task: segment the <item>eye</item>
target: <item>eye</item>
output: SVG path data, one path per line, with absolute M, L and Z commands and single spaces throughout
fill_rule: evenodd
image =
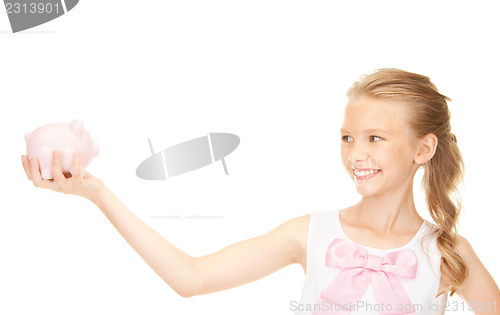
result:
M 378 136 L 370 136 L 371 139 L 377 138 L 381 140 L 376 140 L 373 142 L 376 142 L 382 140 L 382 138 Z
M 342 136 L 341 139 L 342 141 L 347 142 L 351 142 L 353 141 L 352 138 L 353 137 L 347 136 Z M 350 137 L 351 141 L 348 140 Z

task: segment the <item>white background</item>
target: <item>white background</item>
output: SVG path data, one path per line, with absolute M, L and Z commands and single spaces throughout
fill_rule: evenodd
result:
M 340 161 L 340 130 L 346 98 L 345 91 L 360 75 L 382 67 L 396 67 L 430 76 L 441 92 L 451 98 L 452 126 L 466 163 L 465 186 L 460 187 L 465 208 L 458 231 L 467 238 L 494 278 L 500 280 L 500 267 L 497 262 L 499 212 L 497 175 L 500 53 L 498 7 L 494 1 L 351 1 L 343 3 L 331 1 L 84 1 L 61 18 L 20 34 L 12 34 L 6 13 L 0 11 L 0 124 L 2 169 L 0 219 L 0 314 L 291 314 L 290 301 L 299 299 L 305 274 L 298 265 L 289 266 L 261 280 L 230 290 L 183 300 L 162 281 L 125 242 L 93 204 L 81 198 L 34 188 L 23 172 L 20 156 L 25 153 L 24 134 L 44 124 L 81 119 L 102 149 L 88 170 L 101 179 L 138 215 L 178 247 L 195 256 L 208 254 L 235 242 L 267 232 L 288 219 L 314 211 L 345 208 L 360 200 Z M 225 176 L 221 162 L 165 181 L 145 181 L 135 177 L 135 169 L 150 153 L 146 138 L 151 138 L 156 151 L 210 132 L 231 132 L 241 137 L 240 147 L 225 159 L 230 176 Z M 179 220 L 150 218 L 163 215 L 197 215 L 224 216 L 218 219 Z M 416 202 L 421 215 L 430 220 L 419 190 L 420 172 L 415 185 Z

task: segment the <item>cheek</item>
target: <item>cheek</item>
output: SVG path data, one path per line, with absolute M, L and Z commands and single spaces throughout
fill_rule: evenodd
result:
M 393 172 L 391 171 L 399 168 L 397 166 L 400 162 L 400 155 L 401 153 L 399 149 L 393 146 L 386 145 L 388 146 L 380 146 L 372 152 L 372 160 L 370 164 L 376 164 L 374 165 L 369 165 L 373 168 L 378 168 L 383 170 L 387 174 Z
M 397 153 L 401 160 L 402 161 L 406 162 L 410 161 L 411 162 L 413 160 L 412 151 L 410 147 L 408 146 L 408 142 L 404 143 L 401 143 L 398 147 Z
M 396 146 L 392 148 L 388 154 L 390 154 L 391 165 L 392 164 L 397 168 L 401 170 L 410 166 L 413 159 L 411 155 L 411 153 L 407 146 L 402 144 L 403 145 Z
M 349 167 L 348 163 L 349 164 L 348 158 L 349 152 L 346 150 L 341 148 L 341 159 L 344 167 L 347 169 Z

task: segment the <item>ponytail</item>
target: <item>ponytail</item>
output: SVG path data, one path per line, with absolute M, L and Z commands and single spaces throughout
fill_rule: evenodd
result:
M 432 219 L 436 222 L 439 227 L 438 231 L 437 246 L 442 254 L 440 271 L 447 281 L 449 286 L 445 289 L 450 291 L 451 295 L 455 293 L 468 276 L 468 269 L 462 258 L 455 250 L 457 237 L 456 226 L 460 215 L 461 203 L 460 199 L 458 195 L 457 186 L 463 179 L 464 163 L 457 144 L 456 135 L 449 133 L 440 139 L 438 137 L 438 143 L 435 154 L 424 166 L 425 171 L 422 183 L 426 196 L 428 206 Z M 456 194 L 456 204 L 452 201 L 451 195 Z

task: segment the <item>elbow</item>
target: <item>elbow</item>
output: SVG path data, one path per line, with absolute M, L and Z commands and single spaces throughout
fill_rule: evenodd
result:
M 198 277 L 195 277 L 193 272 L 189 277 L 185 277 L 180 283 L 177 283 L 171 287 L 178 295 L 184 298 L 189 298 L 195 296 L 204 294 L 203 284 Z
M 172 276 L 169 278 L 163 275 L 162 277 L 166 284 L 172 288 L 178 295 L 184 298 L 188 298 L 199 295 L 203 294 L 203 287 L 204 287 L 201 275 L 198 268 L 196 259 L 191 259 L 184 264 L 185 268 L 176 273 L 174 278 Z
M 180 296 L 184 298 L 188 298 L 199 295 L 203 294 L 201 290 L 201 286 L 198 284 L 194 283 L 189 285 L 184 284 L 182 287 L 176 288 L 175 287 L 175 292 Z
M 181 290 L 176 290 L 176 293 L 180 296 L 184 298 L 188 298 L 192 297 L 196 295 L 193 291 Z
M 196 290 L 192 287 L 191 286 L 184 283 L 181 285 L 175 285 L 171 284 L 166 281 L 164 282 L 176 293 L 181 297 L 184 298 L 189 298 L 197 295 Z

